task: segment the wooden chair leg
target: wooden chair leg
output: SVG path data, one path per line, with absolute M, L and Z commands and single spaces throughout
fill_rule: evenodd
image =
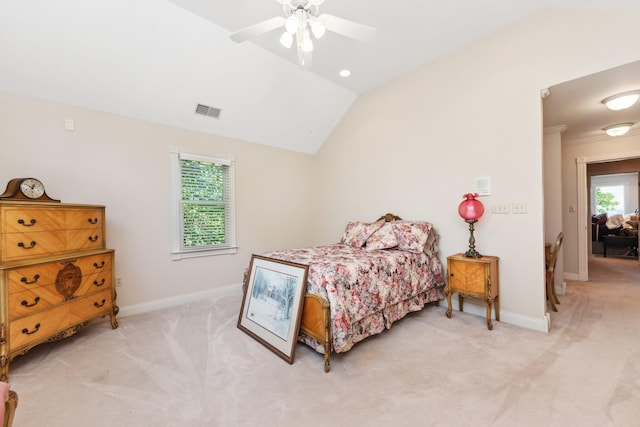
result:
M 558 311 L 555 305 L 554 297 L 553 292 L 553 284 L 550 284 L 547 280 L 546 287 L 546 295 L 547 299 L 550 304 L 552 310 L 556 312 Z
M 555 304 L 560 304 L 560 302 L 557 296 L 555 286 L 552 282 L 551 286 L 553 297 Z

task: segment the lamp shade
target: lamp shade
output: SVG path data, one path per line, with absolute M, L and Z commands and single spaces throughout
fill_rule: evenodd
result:
M 467 221 L 476 221 L 483 215 L 484 211 L 484 206 L 480 201 L 476 199 L 479 195 L 476 193 L 468 193 L 463 196 L 464 200 L 460 204 L 458 208 L 458 212 L 461 217 Z

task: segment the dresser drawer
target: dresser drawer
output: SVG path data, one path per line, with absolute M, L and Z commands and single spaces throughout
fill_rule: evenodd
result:
M 74 261 L 74 264 L 78 266 L 82 270 L 82 274 L 85 275 L 93 274 L 97 272 L 101 272 L 107 270 L 111 271 L 112 263 L 112 256 L 110 252 L 79 258 Z
M 105 240 L 102 228 L 94 228 L 90 229 L 82 229 L 66 230 L 66 245 L 65 250 L 70 251 L 88 249 L 100 249 L 105 247 Z
M 57 288 L 55 284 L 51 284 L 46 286 L 40 286 L 33 289 L 15 293 L 9 294 L 9 318 L 12 320 L 27 315 L 33 314 L 46 309 L 51 306 L 62 303 L 68 300 Z M 86 295 L 110 289 L 112 285 L 112 277 L 110 269 L 102 272 L 88 275 L 82 277 L 81 284 L 69 299 L 70 300 L 82 297 Z
M 110 314 L 112 306 L 112 291 L 110 289 L 70 301 L 65 304 L 55 306 L 47 310 L 10 322 L 9 331 L 10 340 L 9 344 L 11 352 L 23 347 L 28 347 L 32 344 L 42 342 L 72 326 L 76 325 L 103 315 Z
M 111 251 L 99 254 L 76 258 L 63 259 L 58 261 L 26 267 L 15 268 L 8 271 L 9 294 L 35 289 L 39 287 L 54 284 L 60 271 L 64 269 L 67 264 L 72 264 L 80 268 L 80 276 L 88 276 L 97 273 L 104 273 L 107 280 L 111 281 L 112 259 Z
M 68 209 L 66 212 L 66 221 L 65 228 L 70 230 L 77 229 L 85 229 L 104 228 L 104 213 L 102 209 L 86 208 L 88 209 Z
M 64 302 L 64 297 L 57 292 L 54 284 L 38 287 L 32 290 L 27 290 L 20 292 L 9 294 L 9 316 L 10 320 L 23 316 L 33 314 L 39 312 L 59 303 Z
M 62 267 L 62 263 L 57 262 L 25 267 L 8 270 L 9 294 L 17 293 L 38 288 L 39 287 L 55 283 L 56 276 L 58 272 Z
M 23 259 L 27 259 L 64 252 L 66 247 L 66 235 L 65 231 L 50 231 L 48 232 L 7 233 L 2 235 L 2 261 L 7 261 Z
M 79 297 L 88 294 L 102 290 L 111 288 L 112 284 L 113 284 L 112 279 L 111 270 L 106 270 L 102 272 L 96 273 L 91 275 L 83 276 L 81 285 L 75 293 L 75 296 Z
M 3 233 L 15 233 L 44 231 L 59 230 L 63 230 L 65 225 L 64 215 L 60 215 L 60 210 L 56 209 L 40 208 L 28 208 L 4 207 L 2 210 L 2 229 Z

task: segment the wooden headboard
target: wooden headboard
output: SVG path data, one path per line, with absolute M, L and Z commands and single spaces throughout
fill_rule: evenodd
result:
M 403 220 L 400 217 L 391 213 L 387 213 L 376 220 L 376 222 L 379 221 L 384 220 L 385 222 L 389 222 L 399 220 Z

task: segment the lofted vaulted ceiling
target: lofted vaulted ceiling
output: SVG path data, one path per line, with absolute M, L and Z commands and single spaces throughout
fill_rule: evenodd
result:
M 640 11 L 638 0 L 492 0 L 488 1 L 464 0 L 446 2 L 422 0 L 325 0 L 320 11 L 377 28 L 376 38 L 368 45 L 329 32 L 315 43 L 312 70 L 300 69 L 294 50 L 287 50 L 278 43 L 279 30 L 238 45 L 229 39 L 231 33 L 282 13 L 282 6 L 275 0 L 55 0 L 0 0 L 0 90 L 13 93 L 307 153 L 315 153 L 359 95 L 437 58 L 544 8 L 588 8 L 615 11 Z M 218 119 L 194 113 L 198 104 L 222 109 Z M 557 122 L 545 112 L 545 125 L 569 124 L 571 132 L 579 132 L 587 118 L 572 124 Z M 337 73 L 344 68 L 352 70 L 351 78 L 340 78 Z

